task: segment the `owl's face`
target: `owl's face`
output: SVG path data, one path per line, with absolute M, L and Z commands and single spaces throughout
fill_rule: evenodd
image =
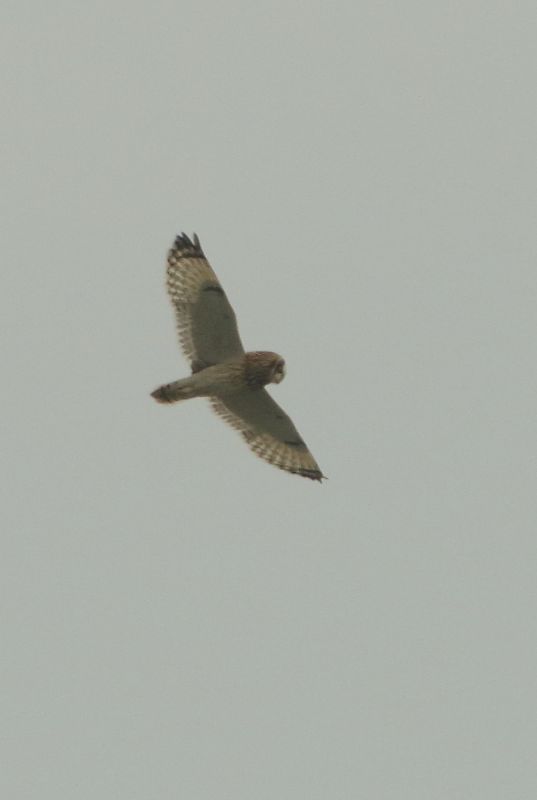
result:
M 259 388 L 270 383 L 280 383 L 283 379 L 285 375 L 285 360 L 279 355 L 273 352 L 258 351 L 245 354 L 246 378 L 246 383 L 253 388 Z
M 284 359 L 278 356 L 273 368 L 270 382 L 278 384 L 282 381 L 285 376 L 285 363 Z

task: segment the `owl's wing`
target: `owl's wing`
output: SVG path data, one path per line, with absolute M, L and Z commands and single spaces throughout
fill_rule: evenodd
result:
M 320 482 L 325 477 L 290 419 L 265 389 L 253 391 L 247 388 L 224 397 L 211 397 L 210 401 L 214 410 L 232 426 L 240 431 L 251 450 L 260 457 L 279 468 Z
M 235 314 L 217 277 L 202 251 L 198 237 L 194 235 L 192 241 L 183 233 L 176 238 L 167 258 L 167 288 L 175 310 L 180 343 L 184 354 L 191 362 L 193 372 L 244 353 L 237 327 Z

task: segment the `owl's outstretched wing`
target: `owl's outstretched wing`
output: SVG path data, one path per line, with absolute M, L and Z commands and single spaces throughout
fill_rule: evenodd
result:
M 203 253 L 198 237 L 194 234 L 192 241 L 184 233 L 176 238 L 167 258 L 167 288 L 175 310 L 180 343 L 185 356 L 190 360 L 193 372 L 240 355 L 244 353 L 237 326 L 235 314 L 217 277 Z
M 268 462 L 281 469 L 315 480 L 321 481 L 325 477 L 289 417 L 273 399 L 265 389 L 254 391 L 245 389 L 223 397 L 210 397 L 212 408 L 231 425 L 239 431 L 253 452 Z

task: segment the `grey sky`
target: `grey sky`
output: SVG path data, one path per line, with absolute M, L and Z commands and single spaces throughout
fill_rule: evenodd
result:
M 5 3 L 4 11 L 3 238 L 3 456 L 4 766 L 2 796 L 10 798 L 248 800 L 519 800 L 536 796 L 536 424 L 536 15 L 534 3 L 212 2 Z M 271 392 L 291 415 L 329 480 L 321 486 L 278 471 L 260 462 L 201 400 L 162 409 L 148 395 L 158 384 L 186 375 L 164 286 L 165 250 L 180 230 L 197 233 L 235 308 L 246 346 L 283 353 L 288 377 Z

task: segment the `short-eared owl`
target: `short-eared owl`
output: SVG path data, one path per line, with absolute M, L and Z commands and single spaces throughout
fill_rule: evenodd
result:
M 208 397 L 214 410 L 240 432 L 253 452 L 278 468 L 318 481 L 325 477 L 290 419 L 264 388 L 268 383 L 280 383 L 285 374 L 285 360 L 276 353 L 263 351 L 245 352 L 238 332 L 235 314 L 195 235 L 192 241 L 183 233 L 176 238 L 167 258 L 167 288 L 175 309 L 180 342 L 185 355 L 191 362 L 192 376 L 158 387 L 151 395 L 160 403 L 170 403 L 194 397 Z

